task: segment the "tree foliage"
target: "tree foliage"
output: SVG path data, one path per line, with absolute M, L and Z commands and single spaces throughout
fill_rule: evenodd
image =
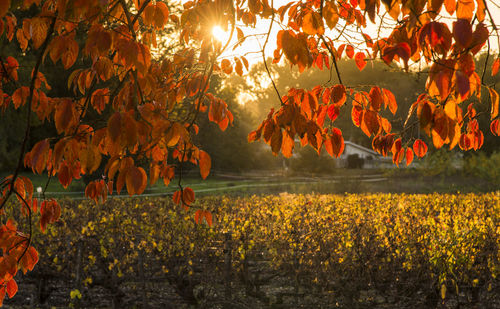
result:
M 338 81 L 308 89 L 289 88 L 283 96 L 275 87 L 280 106 L 278 110 L 271 110 L 260 126 L 248 136 L 249 142 L 262 139 L 270 145 L 273 153 L 291 157 L 297 135 L 303 145 L 310 145 L 319 152 L 324 147 L 331 156 L 342 154 L 344 137 L 341 130 L 334 125 L 338 115 L 348 109 L 355 126 L 372 139 L 373 149 L 384 155 L 392 155 L 395 164 L 425 155 L 427 145 L 410 135 L 408 128 L 419 125 L 437 148 L 458 146 L 464 150 L 482 148 L 484 135 L 478 124 L 475 105 L 484 91 L 490 96 L 490 131 L 500 136 L 499 95 L 495 88 L 485 83 L 485 71 L 476 73 L 474 56 L 486 45 L 490 49 L 490 35 L 499 36 L 486 0 L 457 0 L 436 1 L 414 0 L 327 0 L 290 2 L 278 7 L 267 0 L 213 0 L 186 1 L 180 9 L 169 2 L 145 0 L 5 0 L 0 2 L 0 32 L 3 51 L 17 49 L 16 53 L 0 54 L 0 106 L 4 109 L 23 110 L 25 129 L 19 145 L 19 159 L 13 174 L 1 180 L 0 209 L 5 215 L 0 231 L 0 246 L 3 252 L 0 258 L 0 299 L 13 296 L 18 290 L 14 278 L 18 270 L 31 271 L 39 258 L 37 252 L 31 245 L 31 225 L 37 212 L 41 229 L 57 220 L 61 211 L 58 201 L 34 198 L 32 181 L 18 174 L 24 166 L 39 174 L 46 173 L 67 187 L 73 179 L 92 174 L 104 164 L 104 176 L 87 184 L 85 195 L 96 202 L 125 189 L 130 195 L 141 194 L 147 186 L 161 179 L 167 186 L 177 173 L 181 174 L 173 201 L 189 208 L 195 198 L 194 190 L 182 186 L 183 163 L 190 162 L 198 166 L 202 177 L 208 176 L 212 163 L 209 154 L 196 146 L 193 137 L 199 133 L 198 119 L 203 113 L 223 131 L 233 123 L 233 116 L 226 102 L 209 91 L 209 83 L 213 76 L 235 73 L 243 75 L 249 64 L 243 53 L 231 57 L 221 56 L 231 43 L 217 41 L 212 35 L 211 28 L 216 24 L 238 37 L 239 44 L 246 39 L 246 27 L 255 27 L 257 21 L 268 21 L 269 27 L 261 50 L 266 70 L 274 85 L 264 52 L 269 41 L 277 43 L 272 63 L 284 60 L 302 72 L 311 67 L 333 70 Z M 355 61 L 359 70 L 363 70 L 369 61 L 379 58 L 388 65 L 400 65 L 407 71 L 421 64 L 428 66 L 426 89 L 411 106 L 402 130 L 393 131 L 389 117 L 397 112 L 398 105 L 392 91 L 372 84 L 366 89 L 343 83 L 337 63 L 344 54 Z M 67 86 L 70 92 L 53 91 L 46 77 L 50 69 L 49 64 L 59 66 L 68 73 Z M 30 145 L 31 128 L 34 122 L 54 122 L 56 135 L 43 138 Z M 387 37 L 370 37 L 364 30 L 370 22 L 393 30 Z M 21 205 L 18 209 L 6 209 L 6 201 L 15 196 Z M 28 229 L 21 229 L 12 218 L 28 217 Z M 20 66 L 22 56 L 34 57 L 34 65 Z M 497 74 L 500 63 L 498 56 L 491 65 L 491 74 Z M 207 213 L 198 213 L 198 220 L 210 217 Z M 281 27 L 276 35 L 271 35 L 273 27 Z

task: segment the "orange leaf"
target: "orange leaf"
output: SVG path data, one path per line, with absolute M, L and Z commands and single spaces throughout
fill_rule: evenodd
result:
M 76 120 L 75 115 L 75 109 L 74 111 L 75 106 L 74 102 L 68 99 L 62 99 L 57 106 L 54 118 L 57 131 L 60 134 L 64 132 L 68 132 L 72 127 Z
M 363 52 L 359 52 L 353 57 L 355 58 L 355 62 L 359 70 L 362 71 L 365 67 L 367 63 L 365 59 L 365 55 Z
M 235 57 L 235 72 L 240 76 L 244 75 L 243 74 L 243 65 L 240 59 Z
M 418 139 L 414 142 L 413 146 L 413 150 L 415 154 L 417 157 L 422 158 L 427 152 L 427 146 L 422 140 Z
M 29 154 L 30 156 L 30 163 L 32 168 L 36 173 L 41 174 L 42 172 L 45 168 L 47 164 L 47 161 L 50 148 L 50 144 L 48 140 L 49 139 L 46 139 L 41 141 L 36 144 L 35 145 Z
M 204 217 L 209 227 L 212 227 L 213 223 L 212 218 L 212 214 L 208 211 L 204 211 Z
M 447 12 L 451 15 L 453 15 L 456 9 L 456 0 L 444 0 L 444 4 Z
M 475 8 L 475 4 L 473 0 L 458 0 L 457 6 L 456 13 L 457 18 L 462 19 L 472 20 L 474 13 Z
M 282 143 L 281 150 L 284 157 L 289 158 L 292 156 L 295 143 L 294 139 L 289 133 L 287 130 L 284 130 L 283 133 Z
M 339 116 L 340 110 L 338 107 L 332 104 L 332 105 L 329 106 L 327 110 L 328 116 L 332 122 L 335 121 L 338 116 Z
M 68 69 L 74 65 L 78 56 L 78 52 L 80 49 L 77 42 L 72 38 L 69 38 L 64 41 L 64 45 L 65 49 L 62 53 L 61 56 L 61 61 L 63 65 L 64 69 Z
M 417 113 L 420 123 L 421 128 L 429 134 L 430 134 L 430 128 L 432 121 L 435 108 L 435 104 L 432 103 L 427 101 L 424 101 L 419 103 L 417 109 Z
M 331 88 L 331 101 L 332 99 L 334 105 L 338 107 L 342 106 L 346 101 L 346 93 L 345 86 L 340 84 L 338 85 L 336 85 Z
M 121 134 L 121 116 L 119 112 L 115 112 L 109 119 L 107 125 L 107 133 L 112 142 L 117 142 Z
M 346 55 L 350 58 L 352 59 L 354 56 L 354 49 L 352 45 L 347 45 L 346 48 Z
M 381 125 L 383 129 L 386 133 L 390 133 L 392 129 L 392 125 L 389 121 L 388 119 L 384 118 L 381 117 Z
M 390 91 L 386 89 L 383 89 L 384 98 L 384 102 L 385 106 L 388 106 L 392 114 L 395 115 L 396 112 L 398 107 L 394 94 Z
M 182 194 L 180 190 L 176 190 L 178 191 L 175 191 L 172 198 L 173 198 L 173 202 L 176 204 L 179 204 L 181 199 L 181 194 Z
M 491 76 L 495 76 L 499 71 L 500 67 L 500 57 L 498 58 L 493 62 L 491 72 Z
M 282 146 L 282 141 L 283 135 L 280 127 L 276 126 L 271 136 L 271 138 L 270 143 L 273 154 L 276 155 L 278 154 Z
M 205 178 L 209 175 L 211 167 L 211 159 L 209 155 L 209 154 L 202 150 L 200 150 L 199 155 L 199 162 L 200 174 L 203 179 L 207 179 Z
M 406 150 L 406 165 L 408 166 L 412 163 L 414 156 L 414 154 L 411 148 L 408 147 Z
M 362 130 L 366 135 L 370 137 L 373 134 L 378 134 L 381 128 L 379 120 L 379 116 L 376 112 L 369 110 L 367 110 L 363 112 L 363 113 L 360 126 Z
M 223 59 L 221 62 L 221 68 L 224 73 L 228 74 L 228 75 L 232 73 L 233 68 L 230 61 L 227 59 Z
M 44 17 L 36 17 L 31 19 L 30 26 L 30 30 L 31 38 L 33 42 L 33 46 L 36 50 L 37 49 L 42 45 L 45 40 L 47 36 L 48 30 L 49 30 L 48 19 Z
M 200 219 L 202 215 L 203 210 L 197 210 L 195 213 L 194 219 L 196 224 L 199 224 L 200 223 Z
M 358 127 L 360 127 L 362 118 L 363 110 L 358 106 L 353 106 L 352 110 L 351 111 L 351 117 L 353 124 L 357 126 Z
M 193 190 L 191 188 L 187 187 L 183 189 L 182 196 L 182 200 L 188 207 L 195 199 L 195 194 Z
M 9 297 L 10 298 L 11 298 L 16 294 L 18 290 L 18 286 L 15 280 L 13 279 L 11 279 L 11 280 L 7 282 L 7 286 L 6 287 L 7 293 Z
M 323 34 L 325 29 L 324 30 L 323 22 L 322 18 L 320 14 L 314 11 L 310 11 L 303 17 L 302 22 L 302 26 L 303 30 L 306 34 L 313 35 L 317 35 L 315 34 L 321 35 Z
M 38 261 L 38 253 L 35 249 L 34 247 L 30 246 L 26 252 L 23 256 L 20 261 L 21 268 L 22 270 L 25 275 L 28 270 L 32 271 L 34 267 Z
M 496 119 L 492 121 L 490 125 L 490 129 L 493 135 L 500 136 L 500 119 Z
M 326 23 L 329 28 L 333 30 L 335 27 L 339 19 L 339 16 L 337 6 L 336 6 L 334 1 L 326 1 L 324 5 L 322 13 Z
M 497 117 L 499 113 L 499 94 L 493 88 L 489 88 L 489 91 L 491 103 L 491 119 L 493 119 Z
M 370 105 L 370 109 L 377 112 L 380 111 L 381 107 L 384 102 L 384 98 L 381 91 L 379 87 L 375 86 L 370 90 L 369 97 Z
M 72 180 L 72 173 L 71 173 L 67 164 L 61 164 L 61 165 L 58 171 L 58 177 L 59 181 L 65 189 L 68 187 Z
M 463 133 L 460 137 L 459 146 L 462 150 L 466 151 L 470 149 L 471 149 L 472 145 L 471 139 L 469 138 L 468 134 Z
M 11 1 L 12 0 L 4 0 L 0 1 L 0 18 L 3 18 L 7 13 L 10 7 Z
M 147 177 L 146 173 L 142 167 L 130 167 L 127 172 L 126 179 L 127 190 L 130 196 L 131 195 L 138 194 L 142 194 L 146 187 L 147 183 Z

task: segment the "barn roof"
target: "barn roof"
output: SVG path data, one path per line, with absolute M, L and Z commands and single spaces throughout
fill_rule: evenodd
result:
M 354 148 L 356 148 L 360 150 L 368 153 L 375 156 L 379 156 L 381 155 L 371 149 L 365 147 L 349 141 L 344 141 L 345 146 L 350 146 Z

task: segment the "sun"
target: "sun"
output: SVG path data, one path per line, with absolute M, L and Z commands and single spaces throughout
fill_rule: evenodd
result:
M 212 34 L 215 39 L 219 41 L 224 43 L 225 41 L 226 43 L 229 38 L 229 33 L 225 31 L 219 26 L 214 26 L 212 29 Z

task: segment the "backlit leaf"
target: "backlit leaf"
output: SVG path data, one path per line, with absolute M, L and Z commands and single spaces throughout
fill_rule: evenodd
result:
M 407 167 L 408 166 L 412 163 L 414 156 L 413 150 L 412 149 L 408 147 L 406 150 L 405 157 Z
M 413 150 L 416 156 L 420 158 L 422 158 L 427 152 L 427 145 L 420 139 L 416 139 L 413 145 Z
M 195 194 L 193 190 L 191 188 L 187 187 L 183 189 L 182 196 L 182 201 L 188 206 L 194 202 L 195 198 Z
M 496 58 L 492 65 L 491 74 L 491 76 L 494 76 L 498 74 L 500 67 L 500 57 L 499 57 L 497 58 Z
M 500 136 L 500 119 L 496 119 L 492 121 L 490 125 L 490 129 L 493 135 Z
M 492 119 L 496 118 L 499 114 L 499 96 L 496 90 L 490 87 L 489 90 L 491 105 L 491 119 Z
M 337 7 L 334 1 L 325 1 L 322 13 L 326 23 L 329 28 L 333 30 L 335 27 L 339 19 L 339 16 Z
M 9 297 L 10 298 L 11 298 L 16 294 L 18 290 L 18 286 L 15 280 L 13 279 L 11 279 L 11 280 L 7 282 L 7 286 L 6 287 L 7 293 Z
M 459 0 L 457 1 L 457 5 L 456 14 L 457 18 L 462 19 L 472 20 L 473 14 L 474 16 L 475 5 L 474 0 Z
M 322 35 L 324 32 L 323 19 L 322 19 L 320 14 L 314 11 L 310 11 L 303 17 L 302 22 L 302 26 L 303 30 L 306 34 L 313 35 Z
M 354 56 L 355 62 L 359 70 L 362 71 L 365 67 L 367 63 L 365 59 L 365 55 L 363 52 L 359 52 Z
M 203 179 L 207 179 L 205 178 L 209 175 L 211 167 L 211 159 L 209 155 L 209 154 L 202 150 L 200 150 L 199 155 L 199 162 L 200 174 Z

